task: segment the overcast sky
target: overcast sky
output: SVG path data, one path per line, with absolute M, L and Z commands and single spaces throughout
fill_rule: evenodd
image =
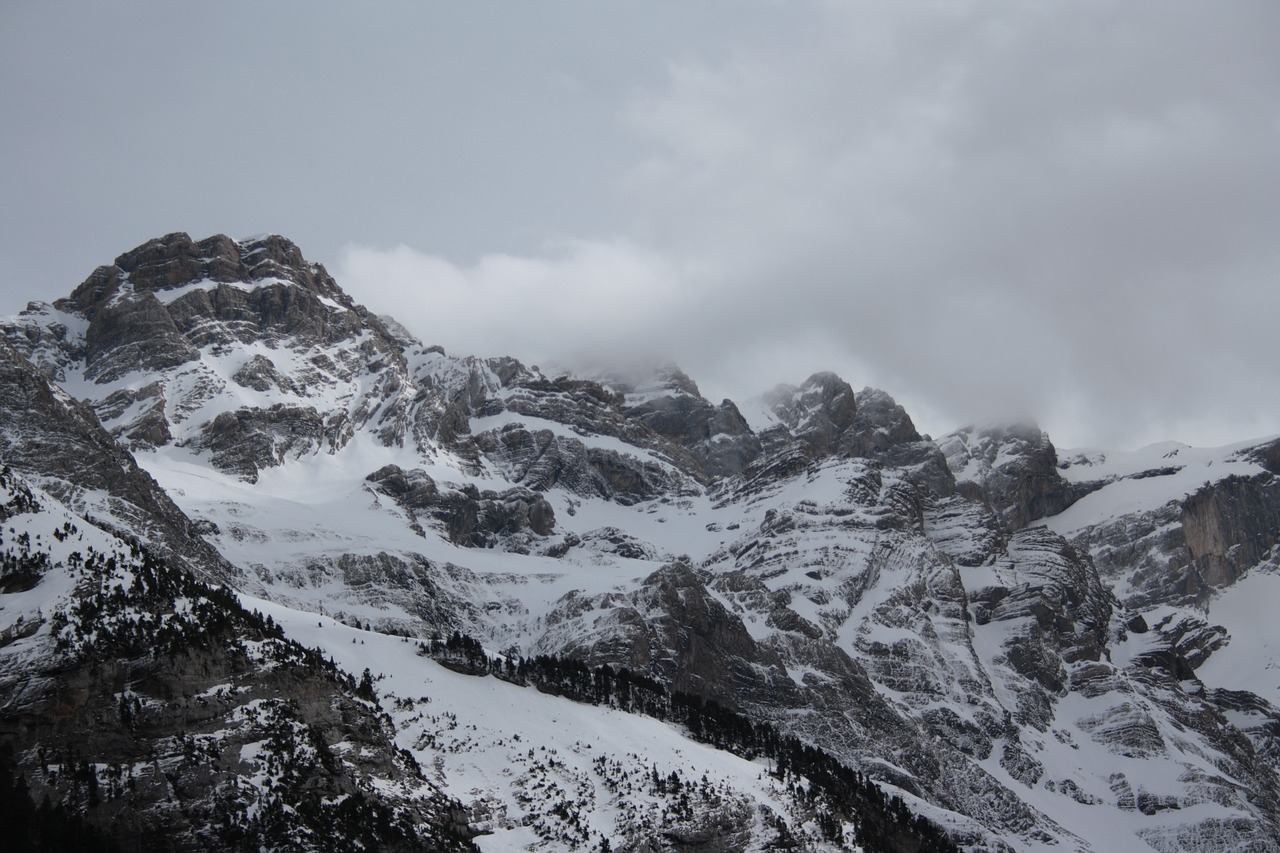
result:
M 1208 445 L 1280 431 L 1280 4 L 1270 0 L 1074 0 L 1059 2 L 601 2 L 335 3 L 0 2 L 0 314 L 69 293 L 96 266 L 161 233 L 283 233 L 328 268 L 355 298 L 456 354 L 513 354 L 534 363 L 667 357 L 685 367 L 708 396 L 743 398 L 823 368 L 891 392 L 935 435 L 970 422 L 1032 415 L 1061 446 L 1131 446 L 1166 438 Z

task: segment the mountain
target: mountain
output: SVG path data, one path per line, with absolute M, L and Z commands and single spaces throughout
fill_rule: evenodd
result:
M 327 273 L 281 236 L 242 241 L 171 234 L 126 253 L 53 305 L 35 303 L 5 323 L 0 456 L 35 500 L 177 572 L 245 620 L 272 618 L 259 641 L 323 650 L 315 676 L 383 719 L 388 762 L 332 790 L 360 790 L 368 807 L 413 817 L 424 844 L 472 834 L 480 849 L 874 849 L 930 849 L 938 826 L 967 850 L 1280 849 L 1279 697 L 1266 679 L 1274 660 L 1260 616 L 1276 595 L 1280 440 L 1210 450 L 1171 445 L 1130 453 L 1059 451 L 1035 424 L 970 427 L 933 441 L 889 395 L 823 373 L 743 403 L 709 401 L 674 364 L 625 374 L 545 372 L 513 360 L 451 356 L 355 304 Z M 44 609 L 76 612 L 80 582 L 44 580 L 23 591 Z M 5 700 L 0 717 L 28 772 L 46 734 L 27 729 Z M 45 648 L 14 663 L 15 679 L 69 651 Z M 274 677 L 249 666 L 247 694 L 266 700 Z M 66 556 L 49 550 L 43 577 L 69 571 Z M 432 788 L 406 794 L 415 762 Z M 138 692 L 127 669 L 109 695 Z M 626 671 L 626 697 L 604 686 Z M 802 761 L 778 743 L 817 751 Z M 34 531 L 41 513 L 13 514 Z M 656 697 L 635 706 L 633 684 Z M 325 745 L 348 742 L 320 727 Z

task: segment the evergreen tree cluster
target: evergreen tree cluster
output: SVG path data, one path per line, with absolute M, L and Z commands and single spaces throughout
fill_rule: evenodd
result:
M 579 660 L 540 655 L 534 657 L 490 656 L 477 639 L 455 632 L 446 638 L 436 637 L 420 643 L 419 651 L 452 669 L 474 675 L 488 675 L 577 701 L 645 715 L 683 726 L 695 740 L 752 760 L 763 758 L 773 763 L 776 777 L 791 784 L 795 795 L 812 807 L 819 827 L 828 841 L 842 842 L 845 823 L 854 824 L 858 843 L 869 851 L 894 851 L 898 853 L 951 853 L 959 849 L 936 824 L 910 811 L 900 797 L 887 795 L 865 776 L 821 750 L 779 730 L 767 722 L 756 722 L 712 700 L 679 691 L 669 691 L 658 681 L 625 668 L 591 667 Z
M 8 492 L 8 497 L 0 506 L 0 522 L 16 515 L 35 512 L 41 508 L 27 485 L 14 475 L 11 469 L 7 464 L 0 468 L 0 492 Z
M 77 581 L 77 593 L 70 607 L 53 615 L 53 623 L 59 650 L 74 657 L 123 658 L 207 650 L 215 639 L 227 652 L 236 653 L 245 638 L 283 640 L 283 631 L 270 620 L 245 610 L 231 590 L 206 583 L 135 543 L 131 555 L 103 554 L 88 546 L 86 557 L 74 551 L 65 564 Z
M 120 849 L 111 838 L 60 804 L 52 806 L 46 797 L 39 805 L 33 801 L 24 778 L 20 775 L 15 776 L 15 765 L 11 748 L 7 744 L 0 748 L 0 837 L 7 853 L 115 853 Z
M 47 554 L 41 551 L 32 549 L 30 535 L 27 531 L 9 528 L 7 538 L 5 528 L 0 528 L 0 575 L 0 593 L 22 592 L 34 588 L 50 565 Z M 13 475 L 7 464 L 0 469 L 0 495 L 5 496 L 0 502 L 0 523 L 16 516 L 40 511 L 41 506 L 35 499 L 27 485 Z

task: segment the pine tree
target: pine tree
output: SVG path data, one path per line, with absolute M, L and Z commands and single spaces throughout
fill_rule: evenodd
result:
M 358 686 L 355 692 L 358 697 L 367 701 L 376 702 L 377 697 L 373 682 L 373 678 L 369 669 L 365 667 Z

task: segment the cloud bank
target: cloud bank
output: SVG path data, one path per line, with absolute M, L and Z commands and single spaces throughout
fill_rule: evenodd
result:
M 977 2 L 928 4 L 831 3 L 815 7 L 815 25 L 711 61 L 671 62 L 664 83 L 622 103 L 617 118 L 640 141 L 643 154 L 615 179 L 631 220 L 611 233 L 559 241 L 528 257 L 491 254 L 468 266 L 408 248 L 347 247 L 339 277 L 358 297 L 399 317 L 425 339 L 458 351 L 566 361 L 607 353 L 667 353 L 711 392 L 745 396 L 817 369 L 835 369 L 853 384 L 877 384 L 899 397 L 928 429 L 947 429 L 966 421 L 1032 414 L 1063 444 L 1134 444 L 1166 437 L 1209 443 L 1280 430 L 1280 338 L 1274 330 L 1280 300 L 1280 70 L 1271 36 L 1280 31 L 1280 8 L 1268 3 L 1108 2 L 1034 4 Z
M 1033 415 L 1063 444 L 1131 445 L 1164 437 L 1206 443 L 1280 431 L 1280 346 L 1273 325 L 1280 303 L 1280 66 L 1275 59 L 1280 7 L 1274 0 L 910 0 L 705 0 L 699 3 L 605 4 L 568 0 L 499 4 L 269 4 L 224 0 L 215 16 L 140 0 L 101 4 L 0 4 L 0 294 L 13 312 L 30 299 L 61 296 L 121 251 L 164 233 L 284 233 L 333 270 L 358 299 L 455 352 L 510 353 L 534 362 L 667 356 L 685 366 L 709 396 L 743 397 L 824 368 L 892 392 L 931 433 L 976 420 Z

